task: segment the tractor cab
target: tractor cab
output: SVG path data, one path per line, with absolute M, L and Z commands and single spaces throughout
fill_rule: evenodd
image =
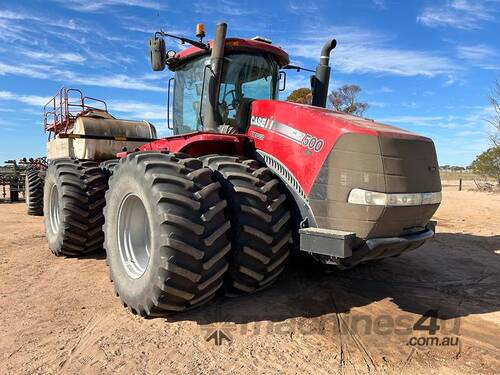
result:
M 165 52 L 165 42 L 157 36 L 150 40 L 151 62 L 154 70 L 163 70 L 166 65 L 175 75 L 169 82 L 170 88 L 173 80 L 173 90 L 169 90 L 168 124 L 175 135 L 205 131 L 230 134 L 245 133 L 249 124 L 250 103 L 258 99 L 277 100 L 278 96 L 280 78 L 284 79 L 285 75 L 279 69 L 289 64 L 289 58 L 287 53 L 266 39 L 259 37 L 251 39 L 225 38 L 225 27 L 218 27 L 218 34 L 213 42 L 203 43 L 201 38 L 205 35 L 197 30 L 200 41 L 195 41 L 162 33 L 193 45 L 177 53 L 173 51 Z M 174 100 L 169 100 L 172 94 Z
M 235 52 L 225 56 L 222 71 L 216 109 L 220 126 L 227 129 L 227 132 L 242 133 L 246 131 L 249 110 L 251 102 L 256 99 L 278 99 L 279 65 L 270 53 Z M 174 73 L 175 87 L 173 97 L 173 126 L 174 134 L 179 134 L 202 131 L 204 127 L 203 97 L 206 93 L 207 69 L 210 57 L 207 55 L 194 58 L 176 68 Z

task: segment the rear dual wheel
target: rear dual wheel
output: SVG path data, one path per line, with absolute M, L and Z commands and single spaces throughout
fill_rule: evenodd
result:
M 43 216 L 43 199 L 44 181 L 45 171 L 40 170 L 36 169 L 30 169 L 26 171 L 25 182 L 25 192 L 24 192 L 28 215 L 37 216 Z
M 96 162 L 73 159 L 59 159 L 52 162 L 47 169 L 44 186 L 43 210 L 46 235 L 50 249 L 55 255 L 78 256 L 85 255 L 102 249 L 104 235 L 102 231 L 104 220 L 102 211 L 105 203 L 104 196 L 107 186 L 106 180 Z

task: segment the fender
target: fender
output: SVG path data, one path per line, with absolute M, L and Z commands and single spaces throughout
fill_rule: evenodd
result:
M 197 157 L 214 153 L 233 155 L 243 155 L 247 154 L 249 149 L 253 148 L 253 141 L 249 139 L 246 135 L 234 135 L 203 132 L 196 132 L 176 135 L 160 139 L 143 145 L 138 149 L 141 151 L 158 151 L 181 152 L 186 153 L 194 157 Z

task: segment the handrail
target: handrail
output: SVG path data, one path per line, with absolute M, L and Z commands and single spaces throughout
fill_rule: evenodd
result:
M 72 128 L 77 118 L 83 114 L 96 110 L 101 111 L 108 112 L 106 101 L 88 96 L 84 96 L 83 92 L 79 89 L 73 88 L 65 88 L 64 86 L 43 106 L 44 112 L 43 119 L 45 132 L 48 133 L 49 141 L 51 137 L 55 138 L 60 133 L 68 133 Z M 104 107 L 101 108 L 87 104 L 89 101 L 99 103 Z M 76 93 L 76 98 L 71 98 L 71 93 Z

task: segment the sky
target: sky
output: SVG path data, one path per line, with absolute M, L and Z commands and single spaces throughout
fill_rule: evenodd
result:
M 43 130 L 43 106 L 61 86 L 80 88 L 86 95 L 107 100 L 109 112 L 119 118 L 147 120 L 155 124 L 160 135 L 167 136 L 166 111 L 168 72 L 152 72 L 148 61 L 147 41 L 157 29 L 194 38 L 196 22 L 204 22 L 208 38 L 212 37 L 215 24 L 221 21 L 228 22 L 228 36 L 250 38 L 257 35 L 268 38 L 289 52 L 292 63 L 314 69 L 317 64 L 322 45 L 330 38 L 336 38 L 338 45 L 331 55 L 332 71 L 330 89 L 346 84 L 357 84 L 363 89 L 360 99 L 370 105 L 364 116 L 433 138 L 436 145 L 440 165 L 469 165 L 476 155 L 488 148 L 487 121 L 492 114 L 488 99 L 496 80 L 500 78 L 500 0 L 439 0 L 410 1 L 382 0 L 318 1 L 300 0 L 273 1 L 223 0 L 198 1 L 114 0 L 0 0 L 0 160 L 44 155 L 47 137 Z M 281 96 L 282 101 L 291 90 L 308 85 L 310 73 L 288 71 L 287 88 Z M 177 50 L 183 47 L 168 39 L 166 48 Z

